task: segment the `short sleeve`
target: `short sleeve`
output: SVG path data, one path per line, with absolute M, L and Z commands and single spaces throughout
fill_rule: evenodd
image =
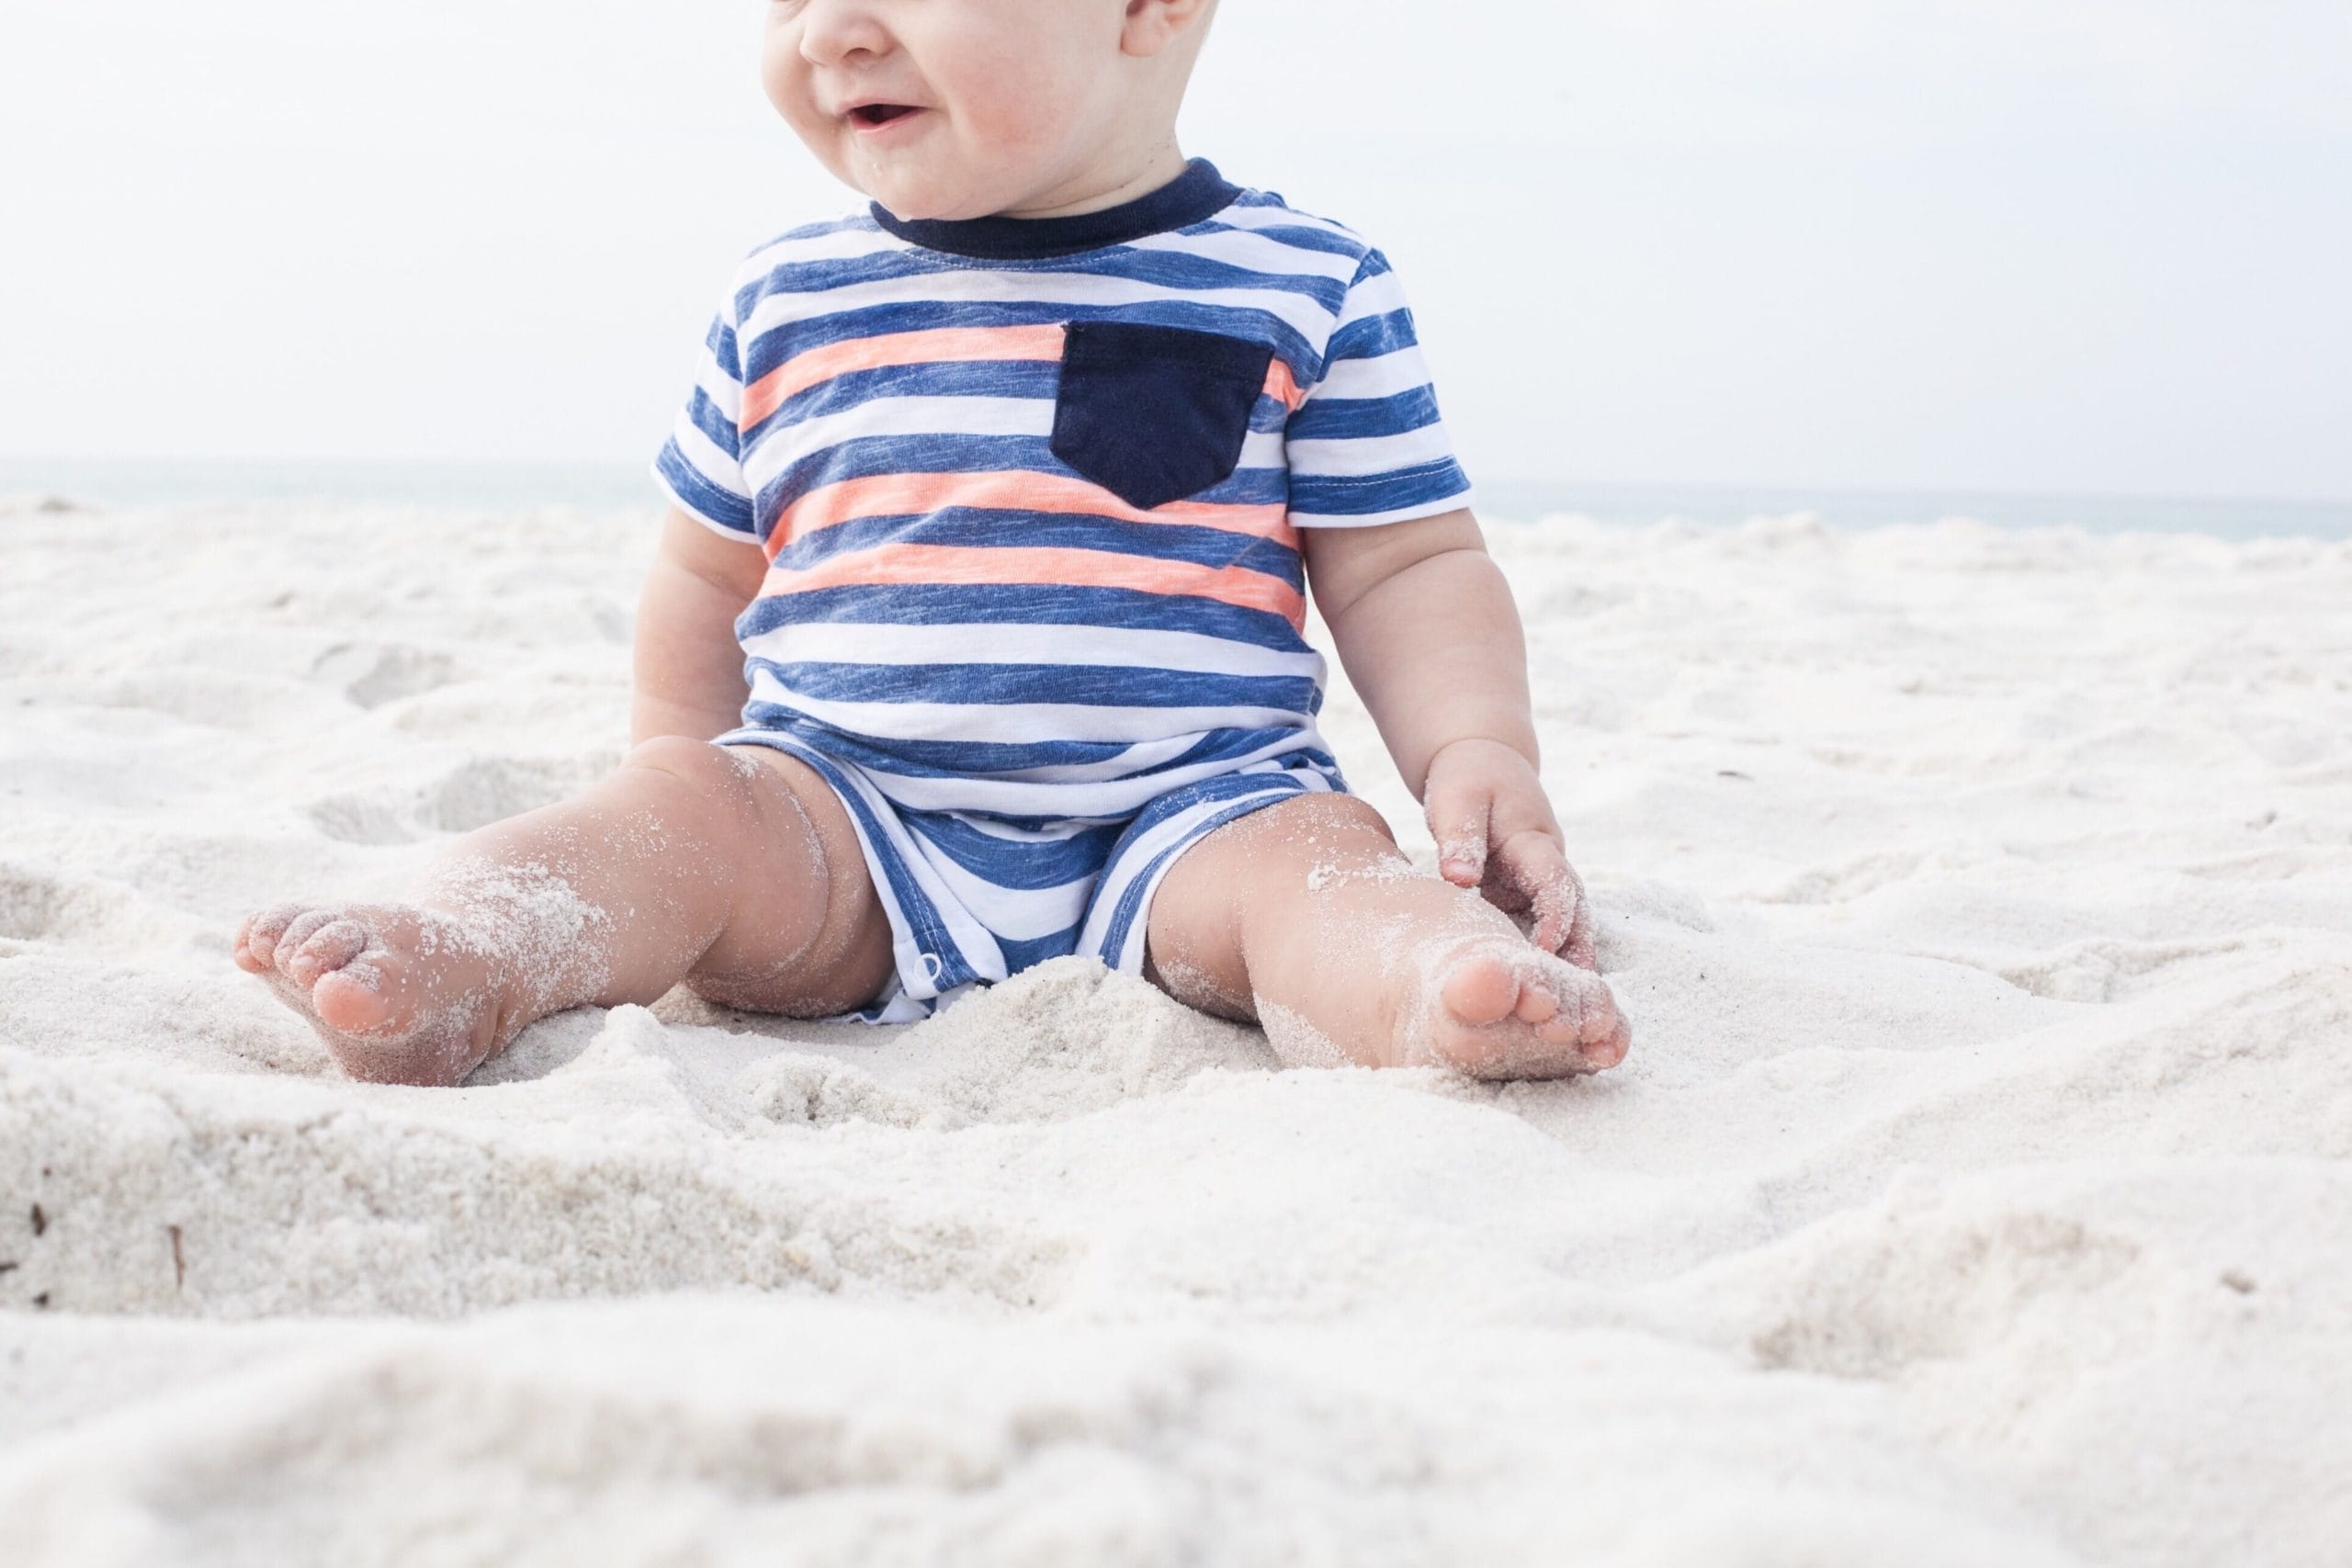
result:
M 1472 489 L 1453 451 L 1403 291 L 1384 255 L 1374 250 L 1352 278 L 1326 354 L 1322 374 L 1290 417 L 1285 431 L 1290 489 L 1290 521 L 1295 526 L 1358 526 L 1399 522 L 1467 506 Z
M 697 365 L 695 384 L 652 468 L 657 479 L 681 508 L 721 536 L 754 544 L 759 543 L 752 491 L 742 473 L 740 420 L 743 400 L 743 383 L 732 295 L 716 314 Z

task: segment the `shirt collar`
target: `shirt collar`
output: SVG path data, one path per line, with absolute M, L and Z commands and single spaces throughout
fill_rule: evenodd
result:
M 1059 256 L 1108 247 L 1200 222 L 1230 204 L 1240 193 L 1207 160 L 1195 158 L 1173 181 L 1133 200 L 1097 211 L 1061 217 L 1027 219 L 995 216 L 956 220 L 901 220 L 876 202 L 870 207 L 873 219 L 886 231 L 920 247 L 978 259 L 1017 260 Z

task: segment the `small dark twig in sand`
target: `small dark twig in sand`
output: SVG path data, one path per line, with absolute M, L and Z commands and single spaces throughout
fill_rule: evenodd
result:
M 37 1239 L 45 1234 L 48 1222 L 44 1212 L 40 1204 L 34 1203 L 30 1210 L 30 1224 L 34 1235 Z
M 170 1241 L 175 1278 L 175 1291 L 184 1290 L 186 1270 L 181 1227 L 176 1224 L 167 1225 Z
M 16 1260 L 0 1260 L 0 1276 L 4 1276 L 17 1269 L 21 1265 Z

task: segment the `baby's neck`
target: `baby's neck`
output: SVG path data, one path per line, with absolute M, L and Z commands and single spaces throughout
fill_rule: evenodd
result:
M 1141 156 L 1123 159 L 1114 165 L 1095 167 L 1061 182 L 994 216 L 1020 219 L 1042 219 L 1076 216 L 1114 208 L 1140 197 L 1172 182 L 1186 171 L 1187 162 L 1171 130 Z

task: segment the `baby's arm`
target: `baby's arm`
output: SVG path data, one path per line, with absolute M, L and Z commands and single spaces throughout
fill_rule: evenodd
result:
M 1563 834 L 1540 784 L 1540 750 L 1531 712 L 1524 636 L 1510 592 L 1469 511 L 1461 511 L 1384 526 L 1301 529 L 1311 584 L 1343 664 L 1410 789 L 1422 800 L 1447 881 L 1481 888 L 1489 899 L 1510 912 L 1533 912 L 1535 943 L 1590 968 L 1593 963 L 1591 917 L 1581 884 L 1565 857 Z
M 768 567 L 759 547 L 725 539 L 673 507 L 665 518 L 660 546 L 642 593 L 636 635 L 632 741 L 675 734 L 704 741 L 737 728 L 747 694 L 742 654 L 732 626 L 754 596 Z

